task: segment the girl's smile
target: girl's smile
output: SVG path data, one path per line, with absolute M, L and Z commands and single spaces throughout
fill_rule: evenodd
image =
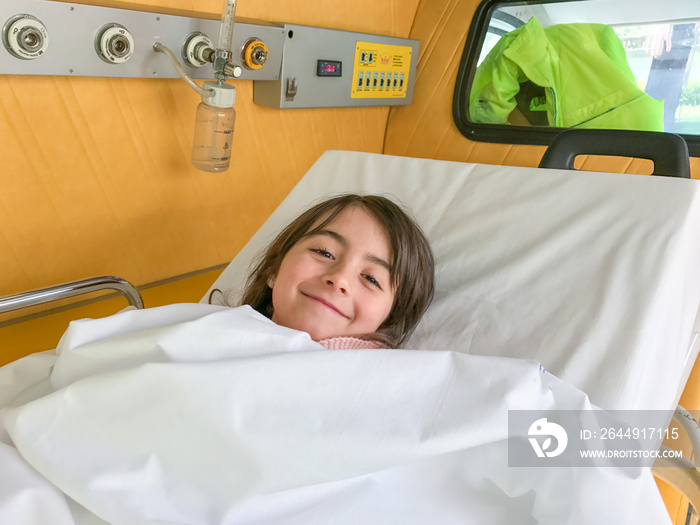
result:
M 340 310 L 334 306 L 331 302 L 325 300 L 320 297 L 317 297 L 310 294 L 304 293 L 302 290 L 301 294 L 306 297 L 313 301 L 315 301 L 324 307 L 327 308 L 341 316 L 346 318 L 350 318 Z

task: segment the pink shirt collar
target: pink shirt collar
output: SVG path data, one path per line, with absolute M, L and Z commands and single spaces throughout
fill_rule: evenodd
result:
M 382 347 L 378 343 L 353 337 L 336 337 L 332 338 L 326 339 L 317 342 L 328 349 L 378 349 Z

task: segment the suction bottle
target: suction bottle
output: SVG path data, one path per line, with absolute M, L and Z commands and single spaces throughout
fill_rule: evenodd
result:
M 232 141 L 236 114 L 234 108 L 236 91 L 234 86 L 221 82 L 208 81 L 203 84 L 206 93 L 202 95 L 202 101 L 198 106 L 196 110 L 195 130 L 192 153 L 192 162 L 194 166 L 201 170 L 209 172 L 222 172 L 227 170 L 230 165 Z

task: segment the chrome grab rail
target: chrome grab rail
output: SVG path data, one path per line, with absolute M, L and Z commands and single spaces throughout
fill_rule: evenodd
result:
M 108 289 L 116 290 L 126 297 L 130 304 L 139 309 L 143 309 L 144 305 L 140 294 L 136 288 L 127 281 L 121 278 L 112 276 L 101 276 L 72 282 L 46 288 L 21 293 L 0 298 L 0 314 L 9 312 L 19 309 L 38 305 L 87 293 Z

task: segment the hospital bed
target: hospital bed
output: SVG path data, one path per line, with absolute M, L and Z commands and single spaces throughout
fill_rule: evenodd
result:
M 564 170 L 482 165 L 342 151 L 325 152 L 215 282 L 201 301 L 235 305 L 254 258 L 298 212 L 330 194 L 353 192 L 385 194 L 405 207 L 421 224 L 433 246 L 437 264 L 436 298 L 405 348 L 540 363 L 549 373 L 586 394 L 592 406 L 608 410 L 672 411 L 677 404 L 698 353 L 700 324 L 700 187 L 692 180 Z M 677 478 L 687 494 L 697 496 L 697 472 L 692 463 L 682 463 L 685 474 Z M 655 515 L 649 509 L 638 508 L 639 517 Z

